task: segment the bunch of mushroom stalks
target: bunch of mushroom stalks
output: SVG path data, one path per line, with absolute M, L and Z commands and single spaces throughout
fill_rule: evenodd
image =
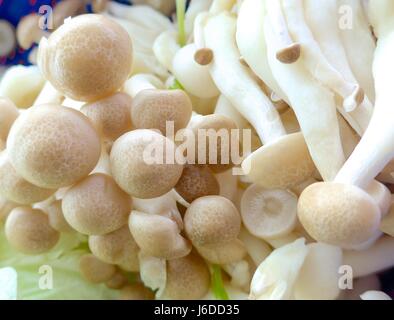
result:
M 382 218 L 387 212 L 390 202 L 386 208 L 379 207 L 374 199 L 365 192 L 370 188 L 373 180 L 394 157 L 392 142 L 394 136 L 390 113 L 390 78 L 391 57 L 393 50 L 393 27 L 389 15 L 393 13 L 393 4 L 389 1 L 370 1 L 368 9 L 371 22 L 378 39 L 373 66 L 373 73 L 375 81 L 376 99 L 374 112 L 370 125 L 352 154 L 338 174 L 333 182 L 316 184 L 307 188 L 300 197 L 299 206 L 299 216 L 300 220 L 309 233 L 316 239 L 330 243 L 335 243 L 344 247 L 356 246 L 372 238 L 377 231 Z

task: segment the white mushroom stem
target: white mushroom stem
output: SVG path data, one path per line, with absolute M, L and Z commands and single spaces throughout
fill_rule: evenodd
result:
M 327 181 L 333 180 L 345 161 L 339 130 L 336 107 L 334 96 L 329 90 L 317 82 L 306 69 L 301 59 L 292 64 L 283 64 L 276 59 L 276 53 L 280 47 L 276 35 L 270 25 L 270 20 L 266 19 L 265 35 L 267 44 L 268 58 L 271 69 L 276 79 L 286 93 L 296 115 L 312 158 L 323 179 Z
M 132 77 L 124 83 L 124 91 L 128 94 L 133 98 L 141 91 L 147 89 L 164 89 L 164 85 L 161 80 L 154 76 L 150 74 L 139 74 Z
M 270 67 L 268 63 L 267 52 L 265 37 L 260 35 L 264 34 L 264 25 L 266 12 L 265 5 L 265 1 L 257 0 L 244 0 L 240 9 L 237 21 L 237 26 L 236 39 L 238 47 L 242 56 L 256 75 L 261 79 L 282 99 L 288 102 L 288 100 L 285 94 L 282 90 L 273 76 Z
M 375 102 L 375 94 L 373 77 L 371 72 L 373 59 L 376 46 L 375 40 L 372 34 L 368 20 L 364 12 L 362 1 L 356 0 L 338 0 L 338 8 L 348 8 L 345 6 L 351 7 L 351 19 L 352 25 L 347 25 L 343 28 L 339 28 L 340 35 L 353 73 L 361 87 L 370 101 Z M 347 15 L 348 14 L 347 10 L 345 10 Z M 339 12 L 344 15 L 344 12 Z M 341 16 L 346 19 L 346 16 Z
M 250 234 L 245 228 L 241 228 L 240 234 L 239 235 L 239 239 L 243 242 L 247 252 L 257 267 L 261 263 L 262 263 L 264 259 L 268 257 L 272 251 L 271 247 L 263 240 L 260 239 Z
M 251 272 L 249 263 L 245 260 L 241 260 L 239 261 L 233 262 L 222 266 L 226 273 L 231 276 L 231 284 L 235 287 L 239 288 L 248 292 L 252 275 Z
M 35 106 L 49 103 L 62 104 L 65 98 L 59 91 L 55 89 L 49 81 L 46 81 L 45 85 L 36 99 L 33 105 Z
M 181 48 L 177 40 L 177 32 L 170 30 L 165 31 L 157 37 L 153 45 L 153 51 L 158 61 L 168 70 L 172 72 L 173 68 L 172 64 L 174 57 L 180 48 Z
M 394 237 L 384 236 L 377 241 L 374 245 L 366 250 L 362 251 L 344 251 L 343 260 L 343 265 L 348 265 L 352 267 L 353 277 L 361 277 L 376 273 L 390 268 L 394 266 Z
M 371 180 L 375 178 L 394 157 L 394 145 L 392 142 L 394 139 L 394 110 L 392 107 L 393 95 L 392 84 L 394 80 L 393 76 L 394 72 L 394 62 L 392 57 L 394 56 L 394 26 L 387 17 L 386 14 L 394 14 L 394 8 L 391 2 L 383 1 L 370 1 L 370 7 L 373 20 L 372 21 L 379 38 L 375 55 L 373 67 L 373 72 L 375 80 L 376 96 L 376 101 L 373 116 L 367 130 L 361 140 L 352 154 L 338 174 L 335 180 L 338 182 L 353 184 L 361 188 L 366 188 Z
M 344 99 L 343 103 L 343 107 L 339 108 L 341 112 L 351 124 L 354 129 L 361 135 L 365 130 L 368 125 L 371 113 L 362 106 L 358 106 L 362 102 L 361 95 L 362 91 L 357 84 L 346 81 L 342 74 L 333 67 L 326 58 L 315 40 L 311 31 L 305 20 L 303 0 L 287 1 L 289 0 L 282 0 L 282 8 L 286 16 L 289 30 L 294 40 L 298 42 L 302 47 L 302 61 L 313 77 L 332 90 Z M 346 113 L 345 109 L 351 110 L 356 109 L 351 113 L 351 117 Z
M 164 291 L 166 284 L 167 273 L 166 268 L 166 261 L 165 259 L 149 256 L 141 252 L 138 255 L 140 266 L 140 273 L 141 279 L 144 285 L 155 291 L 157 290 L 156 295 L 158 297 L 160 297 Z
M 209 12 L 212 14 L 217 14 L 224 11 L 231 11 L 231 10 L 236 3 L 236 0 L 213 0 L 213 2 L 210 8 Z
M 200 49 L 205 47 L 204 33 L 204 29 L 206 22 L 209 17 L 210 16 L 208 12 L 200 12 L 202 13 L 198 14 L 194 22 L 194 27 L 193 31 L 194 43 L 197 49 Z
M 194 27 L 197 16 L 201 14 L 203 12 L 207 12 L 211 6 L 212 4 L 212 0 L 201 0 L 197 1 L 191 1 L 187 10 L 185 17 L 185 28 L 188 35 L 192 35 Z
M 268 97 L 266 97 L 258 85 L 239 60 L 239 53 L 235 42 L 236 18 L 225 12 L 208 19 L 205 29 L 205 43 L 214 53 L 215 59 L 210 65 L 210 71 L 213 79 L 219 89 L 226 97 L 248 121 L 252 124 L 263 143 L 273 141 L 286 134 L 277 111 Z

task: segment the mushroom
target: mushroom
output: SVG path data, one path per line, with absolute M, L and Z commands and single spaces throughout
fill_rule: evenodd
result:
M 272 248 L 265 242 L 249 233 L 246 228 L 241 228 L 241 231 L 239 235 L 239 238 L 243 243 L 248 254 L 253 261 L 256 266 L 260 265 L 261 262 L 266 258 L 267 258 L 272 251 Z
M 115 180 L 121 188 L 129 194 L 136 197 L 146 199 L 160 196 L 168 192 L 175 186 L 182 174 L 183 166 L 179 161 L 183 161 L 183 157 L 172 141 L 156 132 L 150 130 L 140 129 L 129 132 L 125 134 L 115 141 L 110 154 L 111 170 Z
M 224 265 L 223 266 L 224 271 L 231 277 L 231 285 L 236 288 L 240 288 L 242 290 L 246 292 L 249 292 L 251 277 L 252 276 L 250 263 L 246 260 L 242 260 L 235 262 Z
M 138 93 L 144 90 L 151 89 L 164 89 L 164 85 L 162 81 L 154 75 L 141 73 L 143 74 L 138 74 L 133 76 L 124 83 L 124 92 L 125 92 L 130 95 L 133 99 L 137 96 Z
M 96 127 L 97 131 L 101 133 L 103 137 L 111 141 L 114 141 L 122 135 L 132 129 L 130 114 L 130 110 L 132 101 L 129 95 L 124 93 L 118 92 L 106 98 L 90 103 L 88 103 L 82 106 L 81 111 L 83 113 L 87 116 Z
M 176 222 L 169 218 L 161 215 L 153 214 L 149 214 L 133 210 L 129 218 L 129 228 L 136 242 L 144 254 L 155 257 L 167 259 L 175 259 L 185 256 L 190 253 L 191 247 L 190 242 L 180 234 L 180 230 Z
M 6 152 L 2 152 L 0 155 L 0 195 L 11 201 L 24 205 L 32 204 L 38 202 L 42 201 L 50 197 L 56 190 L 51 189 L 43 188 L 36 186 L 27 181 L 19 175 L 17 173 L 14 168 L 8 160 Z
M 59 239 L 59 233 L 50 226 L 48 216 L 40 210 L 27 207 L 17 207 L 11 211 L 7 218 L 5 225 L 5 234 L 8 241 L 13 247 L 24 254 L 37 255 L 48 251 L 56 245 Z
M 240 215 L 237 209 L 230 200 L 220 196 L 206 196 L 197 199 L 191 203 L 190 207 L 188 208 L 184 217 L 185 230 L 188 237 L 195 246 L 202 246 L 218 244 L 224 244 L 233 240 L 236 239 L 240 231 L 241 219 Z
M 165 289 L 167 277 L 166 263 L 165 259 L 149 256 L 141 252 L 138 254 L 140 265 L 140 275 L 141 279 L 145 286 L 149 287 L 152 290 L 156 292 L 156 297 L 160 297 Z
M 305 244 L 305 239 L 301 238 L 294 242 L 273 251 L 258 267 L 252 279 L 249 299 L 258 300 L 284 300 L 292 298 L 296 281 L 305 260 L 310 249 Z
M 177 133 L 181 129 L 185 128 L 191 118 L 192 112 L 192 102 L 186 93 L 182 90 L 169 90 L 147 89 L 139 92 L 134 98 L 132 102 L 131 113 L 132 122 L 135 128 L 142 129 L 157 129 L 164 135 L 168 134 L 168 125 L 173 126 L 174 133 Z
M 131 71 L 132 59 L 132 45 L 130 37 L 120 25 L 101 15 L 88 14 L 76 17 L 61 26 L 47 39 L 43 38 L 40 42 L 38 57 L 38 64 L 46 78 L 57 89 L 72 99 L 84 101 L 93 101 L 107 96 L 118 90 L 127 79 Z
M 5 57 L 7 56 L 15 49 L 16 45 L 15 29 L 8 21 L 1 19 L 0 22 L 0 57 Z
M 242 260 L 247 256 L 247 252 L 243 242 L 238 239 L 234 239 L 229 241 L 225 243 L 213 244 L 203 245 L 205 246 L 194 245 L 201 256 L 207 261 L 213 264 L 218 264 L 223 265 L 238 262 Z
M 0 223 L 5 222 L 10 212 L 15 208 L 19 206 L 19 205 L 0 196 Z
M 76 231 L 69 225 L 64 216 L 62 209 L 62 201 L 60 200 L 53 200 L 55 201 L 51 201 L 46 205 L 44 205 L 43 210 L 47 213 L 49 221 L 50 226 L 59 232 L 66 233 L 72 233 Z
M 394 266 L 394 238 L 389 236 L 383 236 L 378 240 L 369 248 L 363 251 L 347 250 L 343 251 L 343 265 L 349 265 L 352 269 L 353 277 L 356 278 L 366 276 L 372 274 L 377 273 L 390 268 Z
M 318 240 L 332 241 L 346 246 L 359 241 L 367 241 L 377 230 L 381 216 L 380 210 L 375 204 L 371 204 L 372 198 L 364 193 L 372 181 L 394 156 L 394 149 L 391 142 L 394 138 L 394 133 L 390 115 L 391 110 L 387 101 L 391 100 L 388 74 L 390 76 L 391 58 L 394 48 L 391 44 L 391 40 L 394 33 L 387 17 L 388 12 L 392 12 L 391 2 L 385 1 L 373 2 L 370 5 L 371 20 L 379 39 L 374 61 L 373 70 L 376 88 L 376 102 L 373 116 L 366 132 L 352 154 L 338 173 L 333 183 L 314 185 L 306 189 L 300 197 L 299 206 L 299 217 L 304 226 L 308 225 L 307 231 Z M 336 225 L 334 230 L 326 222 L 324 226 L 314 220 L 316 211 L 319 211 L 319 218 L 320 222 L 326 219 L 336 220 L 335 216 L 341 217 L 341 233 Z M 324 202 L 330 202 L 330 207 L 323 208 L 321 200 L 313 197 L 325 194 Z M 370 212 L 366 213 L 365 208 L 370 208 Z M 345 200 L 347 205 L 342 207 Z M 352 234 L 347 232 L 352 229 Z M 344 242 L 338 242 L 339 238 Z M 330 197 L 335 194 L 335 198 Z
M 54 104 L 61 105 L 65 99 L 65 98 L 60 92 L 55 89 L 49 81 L 47 81 L 34 102 L 33 106 L 41 105 L 46 104 Z
M 340 288 L 338 287 L 338 283 L 340 275 L 338 271 L 342 264 L 342 251 L 340 248 L 320 243 L 313 243 L 308 245 L 308 253 L 306 257 L 296 281 L 294 289 L 294 295 L 296 300 L 334 300 L 340 295 Z
M 121 270 L 117 270 L 111 279 L 110 279 L 105 283 L 108 288 L 117 290 L 120 289 L 124 288 L 128 283 L 128 279 Z
M 166 286 L 162 296 L 158 298 L 181 300 L 200 299 L 205 296 L 209 289 L 210 285 L 210 274 L 207 266 L 203 259 L 193 252 L 182 258 L 167 261 L 167 277 Z
M 11 129 L 7 142 L 8 156 L 17 173 L 30 182 L 43 188 L 50 188 L 54 189 L 70 185 L 85 177 L 93 170 L 100 156 L 100 141 L 97 133 L 88 119 L 78 111 L 56 105 L 47 104 L 30 108 L 18 118 Z
M 244 192 L 241 202 L 241 214 L 243 223 L 251 234 L 262 239 L 279 238 L 288 234 L 295 228 L 297 221 L 297 197 L 289 191 L 283 190 L 267 190 L 257 185 L 253 184 Z
M 388 295 L 385 293 L 381 291 L 377 291 L 371 290 L 372 291 L 367 291 L 360 295 L 361 300 L 392 300 L 392 298 Z
M 87 177 L 78 183 L 72 186 L 66 193 L 62 201 L 62 209 L 66 220 L 73 228 L 81 233 L 89 235 L 101 235 L 115 231 L 127 224 L 127 220 L 131 210 L 131 204 L 130 197 L 123 191 L 118 186 L 110 176 L 98 172 Z
M 8 98 L 19 108 L 28 108 L 33 105 L 36 98 L 39 94 L 45 84 L 45 80 L 37 66 L 28 66 L 18 65 L 7 68 L 7 69 L 0 82 L 0 96 L 3 97 Z
M 130 272 L 135 272 L 139 271 L 139 264 L 138 255 L 139 249 L 127 225 L 125 225 L 119 229 L 104 235 L 95 235 L 89 236 L 89 247 L 92 253 L 103 262 L 120 265 L 119 266 L 123 269 Z
M 4 142 L 6 141 L 11 127 L 19 115 L 19 112 L 17 108 L 13 102 L 9 99 L 0 97 L 0 140 Z
M 219 184 L 217 180 L 211 171 L 208 166 L 186 165 L 183 170 L 182 175 L 175 187 L 175 189 L 180 195 L 184 199 L 189 203 L 191 203 L 195 200 L 201 197 L 211 195 L 218 195 L 220 190 L 219 188 Z
M 116 267 L 112 265 L 105 263 L 101 261 L 92 254 L 86 254 L 80 258 L 79 267 L 81 273 L 84 278 L 88 281 L 94 283 L 102 283 L 107 281 L 111 279 L 115 275 L 116 271 Z
M 131 284 L 126 286 L 121 289 L 120 298 L 120 300 L 150 300 L 154 299 L 154 295 L 152 291 L 151 291 L 145 287 L 140 283 L 134 283 L 136 284 Z
M 40 22 L 41 16 L 35 13 L 31 13 L 31 14 L 24 16 L 19 22 L 16 30 L 16 34 L 17 40 L 20 46 L 21 47 L 26 50 L 30 48 L 34 43 L 39 43 L 42 37 L 47 36 L 49 33 L 44 30 L 40 28 Z

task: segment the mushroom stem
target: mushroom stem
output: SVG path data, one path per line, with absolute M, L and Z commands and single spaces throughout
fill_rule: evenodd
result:
M 38 96 L 34 102 L 33 106 L 41 105 L 43 104 L 52 103 L 61 105 L 65 98 L 59 91 L 55 89 L 49 81 L 46 81 L 45 85 L 44 86 Z
M 212 14 L 218 14 L 224 11 L 231 11 L 231 10 L 236 3 L 236 0 L 213 0 L 213 2 L 210 8 L 209 13 Z
M 362 251 L 344 251 L 343 262 L 344 265 L 348 265 L 352 267 L 353 275 L 354 278 L 366 276 L 372 274 L 385 270 L 394 266 L 394 237 L 385 236 L 380 239 L 371 247 L 366 250 Z
M 136 95 L 143 90 L 150 89 L 164 89 L 164 85 L 160 79 L 150 74 L 139 74 L 132 77 L 124 83 L 124 92 L 128 93 L 134 99 Z

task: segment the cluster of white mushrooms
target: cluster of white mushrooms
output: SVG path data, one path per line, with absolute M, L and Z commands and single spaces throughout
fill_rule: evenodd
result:
M 64 0 L 54 10 L 55 31 L 50 34 L 38 28 L 38 15 L 27 16 L 17 28 L 17 40 L 26 48 L 39 41 L 35 67 L 11 67 L 0 83 L 0 213 L 9 244 L 22 253 L 36 255 L 50 251 L 57 244 L 62 233 L 86 235 L 90 252 L 80 259 L 80 271 L 86 281 L 105 284 L 112 289 L 121 289 L 121 299 L 203 299 L 218 298 L 247 299 L 366 299 L 390 299 L 381 289 L 376 273 L 394 266 L 394 199 L 388 187 L 394 183 L 394 113 L 391 104 L 394 67 L 394 2 L 390 0 L 192 0 L 185 13 L 185 1 L 178 0 L 173 22 L 166 16 L 175 11 L 175 1 L 134 1 L 134 7 L 107 1 L 93 1 L 94 14 L 80 14 L 84 1 Z M 223 162 L 222 144 L 206 146 L 197 133 L 199 129 L 230 132 L 234 129 L 252 129 L 250 153 L 243 153 L 242 163 Z M 171 121 L 176 131 L 188 129 L 195 134 L 195 156 L 180 152 L 179 142 L 166 135 L 166 124 Z M 147 163 L 144 152 L 153 145 L 163 151 L 164 163 Z M 343 266 L 350 266 L 354 289 L 350 291 L 340 287 Z M 201 148 L 213 162 L 199 164 L 197 156 Z M 342 25 L 340 20 L 349 13 L 350 26 Z M 170 157 L 184 159 L 184 163 L 170 161 Z M 234 176 L 234 168 L 244 172 Z

